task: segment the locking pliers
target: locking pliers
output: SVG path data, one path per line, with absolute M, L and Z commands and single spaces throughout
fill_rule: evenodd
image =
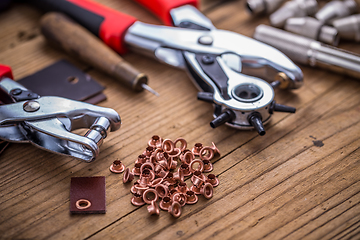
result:
M 0 105 L 0 139 L 11 142 L 24 143 L 30 143 L 42 149 L 59 154 L 70 156 L 89 162 L 93 161 L 99 155 L 99 148 L 106 137 L 109 131 L 115 131 L 119 129 L 121 124 L 120 116 L 112 109 L 97 106 L 90 104 L 59 97 L 51 96 L 47 96 L 41 97 L 11 79 L 12 77 L 11 69 L 4 65 L 0 65 L 0 94 L 1 100 L 6 105 Z M 84 137 L 71 132 L 72 131 L 81 128 L 89 128 Z
M 140 22 L 132 17 L 88 0 L 60 0 L 56 1 L 46 0 L 30 1 L 46 10 L 52 10 L 60 11 L 68 15 L 98 36 L 108 45 L 118 52 L 123 53 L 128 49 L 154 58 L 161 62 L 186 70 L 199 90 L 198 99 L 213 103 L 215 107 L 213 120 L 210 125 L 216 127 L 225 123 L 232 127 L 240 129 L 256 129 L 261 136 L 265 134 L 263 124 L 267 123 L 274 111 L 296 112 L 294 108 L 277 104 L 274 100 L 274 87 L 285 89 L 297 89 L 303 84 L 303 76 L 301 70 L 292 61 L 279 51 L 272 47 L 237 33 L 216 29 L 209 19 L 207 18 L 195 8 L 197 0 L 136 0 L 156 14 L 167 24 L 176 27 L 153 25 Z

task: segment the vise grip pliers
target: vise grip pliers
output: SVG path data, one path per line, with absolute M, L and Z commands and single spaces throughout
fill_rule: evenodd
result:
M 47 11 L 59 11 L 66 14 L 78 22 L 100 38 L 108 45 L 119 53 L 123 53 L 128 49 L 154 58 L 161 62 L 186 70 L 199 90 L 198 99 L 214 104 L 214 120 L 209 124 L 214 128 L 225 123 L 232 127 L 240 129 L 256 129 L 261 136 L 265 134 L 264 126 L 270 119 L 271 115 L 274 111 L 295 112 L 295 108 L 274 103 L 274 87 L 285 89 L 297 89 L 303 84 L 303 76 L 301 71 L 292 61 L 279 51 L 274 48 L 250 38 L 232 32 L 217 29 L 210 20 L 197 10 L 197 0 L 136 0 L 157 15 L 164 23 L 175 27 L 153 25 L 140 22 L 132 17 L 88 0 L 29 0 L 34 4 Z
M 12 73 L 10 68 L 4 65 L 0 65 L 0 100 L 5 104 L 0 106 L 0 139 L 11 142 L 24 143 L 31 143 L 40 148 L 48 151 L 74 157 L 89 162 L 95 159 L 99 153 L 99 148 L 106 137 L 109 131 L 114 131 L 120 128 L 121 123 L 120 116 L 113 109 L 101 107 L 86 103 L 55 96 L 45 96 L 41 97 L 37 94 L 27 89 L 23 86 L 12 79 Z M 84 128 L 89 129 L 83 137 L 70 131 Z

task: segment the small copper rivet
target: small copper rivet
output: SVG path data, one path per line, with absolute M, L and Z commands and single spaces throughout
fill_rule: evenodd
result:
M 208 199 L 212 198 L 213 194 L 213 186 L 209 183 L 205 183 L 201 190 L 201 192 L 206 199 Z
M 180 182 L 177 187 L 177 190 L 182 193 L 186 193 L 188 191 L 187 184 L 184 182 Z
M 185 139 L 183 138 L 177 138 L 174 142 L 174 146 L 176 149 L 176 145 L 179 141 L 180 142 L 180 146 L 179 148 L 181 152 L 185 150 L 187 146 L 187 143 Z
M 132 168 L 132 172 L 135 176 L 139 176 L 141 172 L 140 171 L 140 167 L 143 165 L 140 163 L 135 163 L 135 165 L 133 169 Z
M 150 147 L 147 147 L 145 151 L 144 150 L 143 155 L 148 156 L 146 157 L 150 157 L 152 153 L 155 149 L 153 147 L 149 146 Z
M 91 206 L 91 202 L 88 200 L 84 199 L 81 199 L 77 200 L 75 204 L 76 206 L 76 208 L 80 209 L 80 210 L 89 208 Z
M 140 154 L 142 155 L 139 155 L 137 160 L 136 163 L 141 163 L 142 164 L 146 162 L 146 156 L 144 154 Z
M 204 178 L 202 173 L 199 171 L 195 171 L 192 177 L 191 176 L 191 180 L 196 187 L 201 187 L 204 183 L 206 179 L 207 178 Z
M 168 194 L 168 190 L 166 186 L 162 184 L 158 184 L 155 186 L 155 190 L 157 193 L 158 197 L 163 198 L 167 196 Z
M 154 190 L 156 189 L 150 189 L 152 188 L 148 189 L 143 193 L 143 199 L 145 203 L 150 204 L 151 204 L 152 201 L 156 202 L 158 200 L 158 196 L 157 191 Z M 153 198 L 149 198 L 149 196 L 153 195 Z
M 164 152 L 170 153 L 173 152 L 174 148 L 174 143 L 169 139 L 165 139 L 162 144 L 162 148 Z
M 175 193 L 172 197 L 172 201 L 175 202 L 179 202 L 181 206 L 184 206 L 186 203 L 186 198 L 185 194 L 179 192 Z
M 189 165 L 189 170 L 192 172 L 198 171 L 202 172 L 204 168 L 204 165 L 202 161 L 198 159 L 196 159 L 192 161 Z M 198 164 L 198 168 L 197 169 L 193 169 L 193 165 L 197 163 Z
M 209 174 L 207 177 L 207 178 L 206 182 L 210 182 L 208 183 L 212 184 L 213 187 L 215 187 L 219 185 L 219 179 L 214 175 L 216 174 Z
M 202 189 L 194 185 L 190 187 L 190 190 L 194 192 L 194 193 L 198 195 L 202 194 L 201 190 Z
M 189 151 L 185 153 L 182 158 L 182 162 L 188 164 L 190 164 L 192 160 L 193 162 L 194 158 L 194 154 L 190 151 Z
M 220 151 L 219 150 L 215 144 L 216 143 L 212 142 L 212 148 L 215 154 L 216 154 L 216 153 L 220 155 Z
M 115 160 L 111 166 L 110 167 L 110 171 L 114 173 L 122 173 L 125 169 L 125 167 L 120 160 Z
M 213 170 L 213 166 L 211 162 L 208 160 L 203 160 L 204 165 L 204 169 L 203 172 L 207 173 L 212 171 Z
M 159 211 L 160 213 L 158 205 L 157 206 L 156 201 L 151 201 L 150 205 L 148 207 L 147 205 L 148 212 L 152 215 L 159 215 Z
M 162 139 L 157 135 L 153 135 L 151 139 L 148 141 L 148 145 L 155 148 L 156 147 L 157 147 L 160 142 L 161 144 Z
M 173 202 L 171 206 L 169 207 L 168 211 L 175 217 L 180 217 L 181 213 L 181 205 L 177 202 Z
M 201 148 L 202 150 L 203 144 L 201 143 L 196 143 L 192 149 L 192 153 L 196 156 L 198 156 L 200 152 Z
M 163 210 L 167 211 L 171 205 L 172 204 L 171 199 L 170 197 L 165 197 L 160 201 L 159 206 L 162 210 Z
M 137 182 L 135 182 L 133 186 L 132 186 L 130 190 L 131 192 L 131 193 L 135 194 L 137 191 L 136 187 L 140 184 Z
M 132 173 L 131 173 L 129 168 L 126 168 L 126 169 L 123 175 L 123 183 L 131 182 L 134 178 L 134 174 Z
M 204 147 L 200 150 L 199 155 L 201 160 L 211 160 L 214 156 L 214 152 L 212 148 L 208 147 Z M 206 153 L 207 151 L 207 155 Z
M 186 194 L 186 204 L 195 204 L 198 200 L 198 198 L 193 191 L 187 191 Z
M 192 174 L 189 169 L 189 165 L 185 163 L 184 163 L 180 165 L 180 171 L 182 171 L 184 175 L 184 177 L 190 176 Z
M 149 162 L 145 162 L 147 163 L 142 164 L 140 168 L 140 172 L 141 174 L 144 170 L 145 169 L 149 169 L 153 171 L 154 171 L 154 165 L 151 163 Z
M 131 203 L 136 206 L 141 206 L 145 204 L 145 202 L 143 200 L 142 195 L 140 195 L 136 193 L 135 193 L 131 200 Z

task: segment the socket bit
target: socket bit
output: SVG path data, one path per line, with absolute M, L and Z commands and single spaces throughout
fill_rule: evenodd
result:
M 326 45 L 314 40 L 265 25 L 260 25 L 255 29 L 254 38 L 278 49 L 294 61 L 314 67 L 319 67 L 331 70 L 332 71 L 348 75 L 360 79 L 360 55 L 359 55 L 333 47 Z
M 349 16 L 344 18 L 334 20 L 332 25 L 336 28 L 339 33 L 340 37 L 345 39 L 352 40 L 359 42 L 360 42 L 360 14 L 356 14 L 356 15 Z
M 288 2 L 281 7 L 277 11 L 270 15 L 270 22 L 272 26 L 280 28 L 284 27 L 286 20 L 290 18 L 297 17 L 304 17 L 310 15 L 314 15 L 317 10 L 318 6 L 316 0 L 293 0 Z
M 353 0 L 349 0 L 339 1 L 335 0 L 328 3 L 316 13 L 315 18 L 325 23 L 330 23 L 331 21 L 332 20 L 336 18 L 340 18 L 348 16 L 356 12 L 357 10 L 357 5 L 355 1 Z
M 282 3 L 286 1 L 287 0 L 247 0 L 246 2 L 246 6 L 249 12 L 253 15 L 257 15 L 264 14 L 268 15 L 272 13 L 278 9 L 281 5 Z
M 309 17 L 304 17 L 300 18 L 291 18 L 287 20 L 284 29 L 291 32 L 323 42 L 327 43 L 331 45 L 337 46 L 339 42 L 339 37 L 338 32 L 335 28 L 325 25 L 317 19 Z

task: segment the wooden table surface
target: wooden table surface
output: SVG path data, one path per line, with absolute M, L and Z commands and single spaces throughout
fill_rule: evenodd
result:
M 275 98 L 278 103 L 297 107 L 296 114 L 275 113 L 267 126 L 267 134 L 261 138 L 255 131 L 240 131 L 224 126 L 214 129 L 208 125 L 212 118 L 213 107 L 207 103 L 196 100 L 197 91 L 186 73 L 137 54 L 129 53 L 124 58 L 149 76 L 149 85 L 160 93 L 160 98 L 145 92 L 134 93 L 95 69 L 87 72 L 106 87 L 105 93 L 108 99 L 98 105 L 115 109 L 120 114 L 123 123 L 121 129 L 108 135 L 101 149 L 99 157 L 93 163 L 85 163 L 75 159 L 46 152 L 29 144 L 12 144 L 0 157 L 0 239 L 225 239 L 360 239 L 360 82 L 353 78 L 301 65 L 305 83 L 302 88 L 291 92 L 277 90 Z M 160 211 L 160 216 L 150 216 L 145 206 L 136 207 L 131 204 L 130 184 L 122 184 L 122 176 L 110 172 L 109 167 L 115 159 L 119 159 L 128 167 L 132 168 L 137 157 L 145 148 L 149 139 L 155 134 L 175 140 L 178 136 L 185 138 L 191 146 L 197 142 L 209 145 L 214 141 L 222 153 L 213 160 L 214 170 L 220 181 L 220 185 L 214 189 L 214 197 L 208 200 L 201 196 L 197 204 L 183 207 L 181 216 L 177 219 L 164 211 Z M 82 69 L 88 69 L 87 65 L 49 46 L 39 32 L 40 12 L 25 4 L 16 3 L 0 15 L 0 62 L 12 66 L 15 79 L 19 79 L 37 71 L 64 57 Z M 80 215 L 70 215 L 69 210 L 70 178 L 83 176 L 106 176 L 106 214 Z M 256 26 L 262 23 L 268 24 L 268 18 L 252 18 L 246 12 L 242 1 L 207 0 L 202 2 L 201 9 L 213 22 L 216 27 L 251 36 Z M 134 16 L 144 22 L 161 24 L 156 18 L 130 0 L 97 0 L 106 5 Z M 347 42 L 339 46 L 360 54 L 360 45 Z

